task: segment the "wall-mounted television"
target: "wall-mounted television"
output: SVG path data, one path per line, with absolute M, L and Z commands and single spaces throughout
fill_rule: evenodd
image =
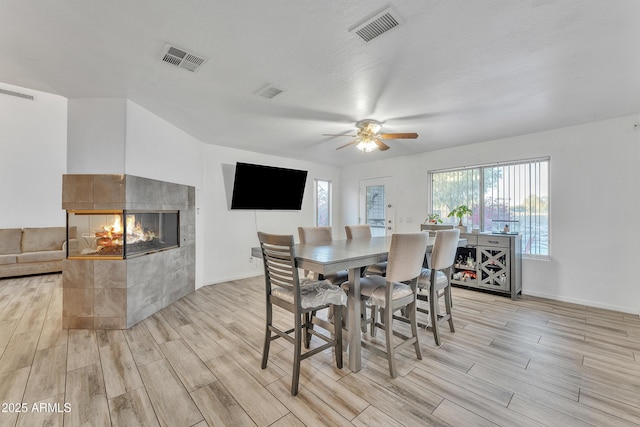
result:
M 302 203 L 306 181 L 307 171 L 302 170 L 290 169 L 238 162 L 236 165 L 231 205 L 231 209 L 268 210 L 300 210 Z

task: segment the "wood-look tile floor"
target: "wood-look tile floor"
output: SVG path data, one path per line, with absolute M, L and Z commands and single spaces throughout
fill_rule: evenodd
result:
M 292 348 L 287 342 L 274 341 L 267 370 L 260 369 L 264 309 L 262 277 L 206 286 L 126 331 L 65 330 L 61 328 L 61 276 L 57 274 L 0 280 L 0 426 L 158 426 L 318 426 L 410 426 L 433 425 L 567 426 L 582 425 L 607 426 L 640 425 L 640 319 L 636 316 L 525 296 L 517 300 L 454 288 L 455 334 L 443 328 L 443 345 L 437 348 L 429 331 L 420 331 L 423 361 L 408 349 L 399 356 L 399 378 L 389 379 L 386 360 L 363 349 L 363 369 L 358 373 L 335 368 L 330 350 L 303 361 L 299 396 L 289 396 Z M 381 331 L 375 341 L 385 337 Z

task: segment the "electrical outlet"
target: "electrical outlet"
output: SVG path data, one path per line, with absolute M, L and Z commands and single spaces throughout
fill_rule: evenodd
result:
M 257 269 L 259 266 L 259 261 L 254 257 L 250 257 L 249 262 L 251 268 L 253 269 Z

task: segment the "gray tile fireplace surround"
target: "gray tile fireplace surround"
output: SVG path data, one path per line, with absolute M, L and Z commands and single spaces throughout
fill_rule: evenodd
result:
M 195 290 L 195 187 L 127 175 L 63 175 L 63 192 L 62 209 L 67 210 L 145 210 L 153 211 L 179 210 L 180 232 L 180 247 L 133 258 L 113 260 L 97 259 L 65 259 L 63 265 L 63 328 L 104 329 L 124 329 L 130 327 L 182 297 Z

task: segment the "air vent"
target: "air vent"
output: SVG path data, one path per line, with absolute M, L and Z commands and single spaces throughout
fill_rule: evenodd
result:
M 26 94 L 8 90 L 2 89 L 0 89 L 0 94 L 18 97 L 21 98 L 33 101 L 35 100 L 35 97 L 31 95 Z
M 369 42 L 397 27 L 403 22 L 397 13 L 390 8 L 387 8 L 353 27 L 349 29 L 349 32 L 354 32 L 365 42 Z
M 192 72 L 196 72 L 207 60 L 206 58 L 186 51 L 170 45 L 165 45 L 161 55 L 161 60 L 174 66 L 185 69 Z
M 255 93 L 260 96 L 269 99 L 271 99 L 283 92 L 284 90 L 273 85 L 269 84 L 267 84 L 267 85 L 263 87 L 256 92 Z

